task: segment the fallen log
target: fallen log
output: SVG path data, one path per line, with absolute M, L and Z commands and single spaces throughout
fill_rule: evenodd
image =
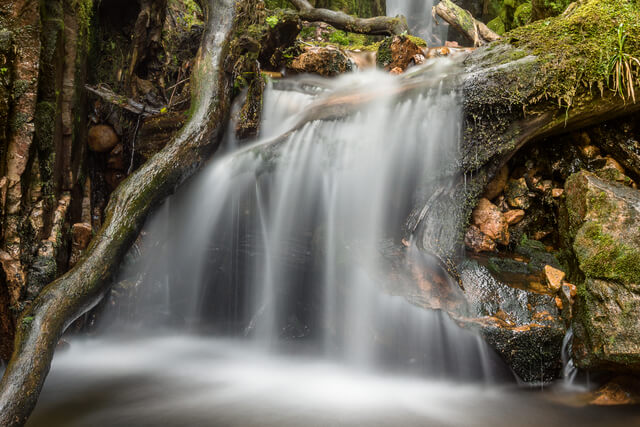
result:
M 342 12 L 319 8 L 315 8 L 306 0 L 290 0 L 293 5 L 298 9 L 300 18 L 307 21 L 314 22 L 318 21 L 327 23 L 340 30 L 356 33 L 374 35 L 398 35 L 408 31 L 408 26 L 405 17 L 401 16 L 395 17 L 390 17 L 382 16 L 370 18 L 357 18 Z
M 501 37 L 486 26 L 483 22 L 476 20 L 470 12 L 458 6 L 450 0 L 443 0 L 431 9 L 434 20 L 439 16 L 472 42 L 475 48 L 500 39 Z
M 35 405 L 48 372 L 56 345 L 64 330 L 76 319 L 99 302 L 108 290 L 111 276 L 135 239 L 149 212 L 180 183 L 195 171 L 208 156 L 219 142 L 228 118 L 233 87 L 232 79 L 221 64 L 227 60 L 228 39 L 234 32 L 235 13 L 234 2 L 230 0 L 211 0 L 204 9 L 208 19 L 208 29 L 203 37 L 195 67 L 193 87 L 193 113 L 190 120 L 165 148 L 124 181 L 112 195 L 106 211 L 104 224 L 78 263 L 68 272 L 44 288 L 19 320 L 13 353 L 0 384 L 0 426 L 20 426 L 25 423 Z
M 112 104 L 135 114 L 145 117 L 157 115 L 162 112 L 158 109 L 147 105 L 121 95 L 117 94 L 110 89 L 104 86 L 100 86 L 94 87 L 89 85 L 85 85 L 85 89 L 89 92 Z

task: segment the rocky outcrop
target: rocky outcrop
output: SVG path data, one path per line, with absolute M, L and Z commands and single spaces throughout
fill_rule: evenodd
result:
M 425 53 L 421 47 L 416 43 L 415 38 L 411 38 L 407 36 L 394 36 L 384 40 L 378 49 L 377 58 L 377 64 L 379 67 L 389 71 L 396 70 L 403 72 L 411 65 L 420 64 L 425 61 Z
M 527 382 L 548 382 L 557 378 L 562 367 L 561 360 L 561 350 L 563 337 L 566 332 L 553 296 L 512 287 L 495 278 L 487 268 L 472 261 L 467 261 L 460 267 L 461 278 L 469 305 L 469 317 L 461 320 L 463 326 L 478 330 L 487 342 L 497 351 L 518 377 Z
M 352 70 L 352 64 L 346 54 L 337 48 L 329 47 L 310 47 L 292 61 L 289 67 L 292 70 L 299 73 L 312 73 L 327 77 L 336 75 Z
M 607 370 L 640 371 L 640 192 L 617 183 L 603 180 L 591 173 L 582 171 L 569 177 L 565 186 L 567 214 L 565 225 L 566 238 L 571 241 L 579 270 L 584 277 L 583 283 L 579 284 L 573 324 L 575 335 L 573 348 L 575 361 L 580 368 L 592 370 Z

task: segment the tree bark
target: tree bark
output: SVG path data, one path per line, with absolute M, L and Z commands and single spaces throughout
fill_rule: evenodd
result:
M 209 16 L 208 25 L 196 62 L 193 86 L 193 112 L 191 119 L 169 145 L 121 184 L 113 194 L 106 211 L 104 224 L 79 262 L 68 272 L 46 287 L 19 320 L 13 354 L 0 385 L 0 426 L 23 426 L 33 409 L 49 369 L 58 339 L 69 324 L 100 301 L 108 289 L 110 276 L 120 263 L 129 247 L 136 237 L 150 209 L 156 205 L 199 166 L 219 141 L 227 121 L 232 91 L 232 81 L 222 65 L 227 59 L 228 37 L 232 33 L 234 10 L 231 0 L 212 0 L 207 12 Z
M 472 42 L 474 47 L 478 47 L 493 41 L 499 40 L 501 37 L 486 26 L 483 22 L 476 20 L 470 12 L 458 6 L 450 0 L 443 0 L 433 8 L 433 16 L 439 16 L 452 26 L 463 35 Z
M 318 21 L 325 22 L 338 29 L 350 32 L 373 35 L 399 35 L 409 30 L 406 22 L 406 18 L 402 16 L 396 17 L 390 17 L 382 16 L 371 18 L 357 18 L 342 12 L 319 8 L 315 8 L 306 0 L 290 0 L 293 5 L 298 9 L 300 18 L 304 20 L 314 22 Z

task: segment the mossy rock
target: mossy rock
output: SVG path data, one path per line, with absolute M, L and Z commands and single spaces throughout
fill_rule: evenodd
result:
M 640 191 L 613 182 L 605 181 L 590 173 L 584 171 L 570 176 L 565 185 L 568 232 L 567 240 L 573 242 L 573 249 L 580 271 L 585 277 L 584 283 L 580 283 L 574 321 L 575 339 L 574 345 L 576 361 L 580 367 L 587 369 L 607 369 L 627 371 L 640 371 Z

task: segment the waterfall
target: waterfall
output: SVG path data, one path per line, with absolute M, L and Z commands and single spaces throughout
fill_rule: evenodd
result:
M 387 16 L 405 15 L 411 34 L 421 37 L 428 42 L 430 46 L 442 46 L 447 39 L 449 25 L 441 20 L 436 24 L 432 16 L 432 9 L 440 0 L 386 0 L 387 10 Z
M 171 200 L 171 216 L 163 221 L 153 220 L 146 233 L 150 241 L 157 235 L 165 242 L 143 251 L 144 279 L 139 272 L 124 270 L 130 281 L 163 291 L 170 282 L 168 323 L 180 328 L 249 337 L 262 351 L 281 352 L 293 345 L 324 358 L 369 371 L 387 367 L 439 378 L 486 380 L 490 377 L 491 353 L 475 335 L 458 327 L 446 314 L 413 306 L 402 296 L 394 276 L 394 265 L 406 263 L 407 256 L 420 256 L 418 250 L 403 248 L 400 231 L 420 190 L 444 168 L 457 162 L 461 111 L 460 94 L 443 85 L 444 78 L 456 72 L 452 60 L 438 60 L 428 65 L 425 71 L 406 78 L 415 89 L 404 91 L 405 80 L 375 70 L 329 80 L 303 77 L 267 86 L 261 141 L 212 161 L 187 189 Z M 312 114 L 346 100 L 339 114 L 328 120 L 306 120 Z M 139 311 L 166 312 L 164 307 L 149 308 L 150 299 L 144 298 Z M 148 271 L 155 261 L 157 271 Z

